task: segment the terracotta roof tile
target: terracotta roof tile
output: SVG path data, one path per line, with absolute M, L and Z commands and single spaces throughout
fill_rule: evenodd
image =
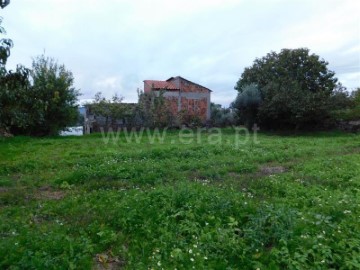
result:
M 161 89 L 176 90 L 180 90 L 173 83 L 166 81 L 148 80 L 144 80 L 144 83 L 148 84 L 151 87 L 155 89 Z
M 201 85 L 188 80 L 180 76 L 175 76 L 177 77 L 171 77 L 165 81 L 170 82 L 174 80 L 174 79 L 178 79 L 179 77 L 179 79 L 187 82 L 193 85 L 195 85 L 202 88 L 206 89 L 211 92 L 213 91 L 208 88 Z

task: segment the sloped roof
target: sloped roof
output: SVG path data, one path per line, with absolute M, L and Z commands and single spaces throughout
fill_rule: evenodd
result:
M 173 80 L 178 78 L 194 85 L 196 85 L 202 88 L 204 88 L 210 91 L 211 92 L 213 91 L 208 88 L 201 85 L 188 80 L 180 76 L 175 76 L 177 77 L 171 77 L 165 81 L 168 82 L 169 82 Z
M 151 87 L 153 89 L 164 89 L 168 90 L 179 91 L 180 89 L 176 84 L 171 81 L 178 79 L 179 79 L 187 82 L 198 87 L 203 88 L 209 91 L 210 92 L 212 92 L 213 91 L 208 88 L 203 86 L 188 80 L 180 76 L 175 76 L 177 77 L 171 77 L 165 81 L 155 80 L 144 80 L 144 83 Z M 183 87 L 182 90 L 184 90 Z
M 180 90 L 176 85 L 172 83 L 167 81 L 149 80 L 144 80 L 144 84 L 145 83 L 154 89 L 159 89 L 176 90 Z

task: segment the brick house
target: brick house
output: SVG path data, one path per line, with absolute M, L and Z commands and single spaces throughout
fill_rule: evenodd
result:
M 165 81 L 153 80 L 144 80 L 144 92 L 149 93 L 153 91 L 157 92 L 164 91 L 164 96 L 167 100 L 173 114 L 173 115 L 177 115 L 180 113 L 185 113 L 191 116 L 197 117 L 205 124 L 210 118 L 210 104 L 211 90 L 205 87 L 198 84 L 192 82 L 179 76 L 175 77 L 171 77 Z

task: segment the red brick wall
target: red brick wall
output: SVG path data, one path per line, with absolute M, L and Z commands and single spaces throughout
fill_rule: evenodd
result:
M 208 91 L 206 88 L 199 86 L 187 83 L 188 82 L 182 82 L 181 84 L 181 88 L 180 88 L 183 92 L 187 92 L 204 93 L 208 93 L 209 89 Z
M 186 80 L 180 77 L 174 77 L 166 82 L 171 82 L 171 84 L 180 89 L 180 93 L 182 96 L 180 102 L 181 108 L 180 112 L 183 116 L 185 114 L 189 116 L 198 117 L 204 122 L 207 120 L 209 108 L 208 109 L 209 104 L 208 100 L 204 96 L 203 94 L 210 94 L 210 90 L 206 88 Z M 174 116 L 179 116 L 178 97 L 173 96 L 167 97 L 168 101 L 168 105 L 170 109 Z M 144 92 L 146 93 L 151 91 L 152 87 L 148 82 L 144 81 Z M 188 94 L 191 96 L 196 96 L 196 92 L 197 93 L 201 94 L 196 98 L 183 97 L 188 93 L 195 93 L 193 94 Z
M 144 82 L 144 92 L 146 93 L 150 93 L 151 91 L 152 86 L 148 83 Z
M 174 97 L 168 97 L 167 100 L 167 105 L 170 109 L 173 115 L 176 116 L 178 113 L 178 98 Z
M 198 99 L 189 99 L 185 97 L 181 97 L 181 110 L 187 112 L 189 115 L 194 116 L 198 116 L 202 121 L 206 121 L 207 117 L 207 109 L 208 103 L 206 98 Z

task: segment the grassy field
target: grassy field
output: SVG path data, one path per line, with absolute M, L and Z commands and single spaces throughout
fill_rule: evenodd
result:
M 251 137 L 245 144 L 237 143 L 233 129 L 223 129 L 220 143 L 212 134 L 202 133 L 190 143 L 181 142 L 176 131 L 168 132 L 163 142 L 157 141 L 153 143 L 145 136 L 137 142 L 127 142 L 123 133 L 115 144 L 111 139 L 106 145 L 100 134 L 81 137 L 33 138 L 23 137 L 0 139 L 0 269 L 360 269 L 360 135 L 336 133 L 321 133 L 296 136 L 258 135 L 258 144 Z

